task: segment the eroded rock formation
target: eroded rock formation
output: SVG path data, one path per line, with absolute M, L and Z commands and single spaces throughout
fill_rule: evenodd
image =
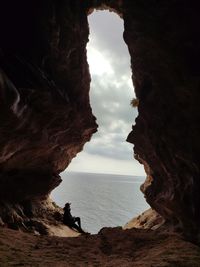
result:
M 126 5 L 131 12 L 127 12 L 124 17 L 125 25 L 125 39 L 129 47 L 132 61 L 133 79 L 137 96 L 139 100 L 139 114 L 135 125 L 127 140 L 135 144 L 134 151 L 138 160 L 145 164 L 148 176 L 147 183 L 141 187 L 149 204 L 171 224 L 178 230 L 182 231 L 188 236 L 198 237 L 199 233 L 200 214 L 199 209 L 200 202 L 199 157 L 199 104 L 200 96 L 199 89 L 200 75 L 199 54 L 200 40 L 199 29 L 197 25 L 199 21 L 198 11 L 198 4 L 181 1 L 142 1 L 136 6 L 133 1 Z
M 1 33 L 0 50 L 1 73 L 0 80 L 0 115 L 1 119 L 0 130 L 0 199 L 2 207 L 0 213 L 3 221 L 8 222 L 5 206 L 13 207 L 19 204 L 22 213 L 30 213 L 31 208 L 25 209 L 26 206 L 31 207 L 33 202 L 41 207 L 41 198 L 44 202 L 50 191 L 60 183 L 59 173 L 67 167 L 71 160 L 83 147 L 97 127 L 90 107 L 88 94 L 90 79 L 86 57 L 86 45 L 89 33 L 86 15 L 94 8 L 108 8 L 117 12 L 124 20 L 124 38 L 129 48 L 134 85 L 139 103 L 139 115 L 133 130 L 128 137 L 128 141 L 134 144 L 135 157 L 146 166 L 148 178 L 142 189 L 148 202 L 174 229 L 182 231 L 189 237 L 198 239 L 200 220 L 199 206 L 200 202 L 199 155 L 199 126 L 200 44 L 198 4 L 194 2 L 175 0 L 166 1 L 146 0 L 108 0 L 68 1 L 43 0 L 15 3 L 6 0 L 0 11 L 0 29 Z
M 91 111 L 88 94 L 89 90 L 90 78 L 86 56 L 86 46 L 89 34 L 86 11 L 80 1 L 41 1 L 19 2 L 6 1 L 0 12 L 0 29 L 1 33 L 0 56 L 1 67 L 0 82 L 0 97 L 1 101 L 0 112 L 1 121 L 0 128 L 0 201 L 2 206 L 0 213 L 3 220 L 10 225 L 15 224 L 19 217 L 23 218 L 37 210 L 31 205 L 47 208 L 41 201 L 46 199 L 48 195 L 61 181 L 59 173 L 65 169 L 77 152 L 81 151 L 85 142 L 89 141 L 91 136 L 96 130 L 97 126 Z M 16 204 L 22 206 L 20 214 Z M 42 212 L 32 215 L 38 217 Z
M 161 227 L 165 222 L 164 218 L 158 214 L 155 210 L 151 209 L 149 209 L 147 210 L 135 218 L 134 218 L 124 225 L 123 229 L 129 229 L 133 228 L 142 229 L 148 229 L 155 230 Z

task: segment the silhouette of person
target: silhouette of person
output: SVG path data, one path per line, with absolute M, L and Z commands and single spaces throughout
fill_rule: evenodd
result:
M 81 222 L 80 217 L 73 217 L 71 214 L 71 206 L 70 208 L 71 203 L 66 203 L 63 209 L 64 211 L 63 219 L 63 223 L 72 229 L 74 229 L 80 233 L 85 233 L 81 227 Z M 76 223 L 77 221 L 77 225 Z

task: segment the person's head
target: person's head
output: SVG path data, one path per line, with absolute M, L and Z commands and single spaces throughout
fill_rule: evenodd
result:
M 64 208 L 66 209 L 70 209 L 70 207 L 71 203 L 66 203 Z

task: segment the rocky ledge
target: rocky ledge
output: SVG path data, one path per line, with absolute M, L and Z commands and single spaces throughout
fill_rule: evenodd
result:
M 177 235 L 172 235 L 164 234 L 158 231 L 142 230 L 137 229 L 123 230 L 120 228 L 107 228 L 103 229 L 96 235 L 91 236 L 87 235 L 74 238 L 48 237 L 42 236 L 40 237 L 7 229 L 3 231 L 0 228 L 0 266 L 48 266 L 73 267 L 77 266 L 86 267 L 90 266 L 107 267 L 121 266 L 132 267 L 173 267 L 177 266 L 186 267 L 200 267 L 200 248 L 189 242 L 184 241 Z
M 148 209 L 140 215 L 135 218 L 134 218 L 127 223 L 126 224 L 123 228 L 124 229 L 130 229 L 134 228 L 141 229 L 148 229 L 155 230 L 159 228 L 163 225 L 165 225 L 165 221 L 163 217 L 159 215 L 156 211 L 152 209 Z

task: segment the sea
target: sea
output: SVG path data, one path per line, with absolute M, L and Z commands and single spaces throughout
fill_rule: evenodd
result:
M 101 228 L 106 227 L 124 226 L 127 222 L 149 208 L 148 204 L 147 204 L 143 195 L 140 190 L 140 185 L 144 182 L 145 177 L 129 175 L 106 174 L 94 173 L 68 172 L 63 172 L 61 176 L 63 180 L 59 187 L 58 187 L 52 192 L 51 197 L 59 206 L 63 207 L 66 202 L 71 202 L 71 212 L 73 216 L 81 217 L 81 223 L 84 230 L 93 234 L 98 233 Z

